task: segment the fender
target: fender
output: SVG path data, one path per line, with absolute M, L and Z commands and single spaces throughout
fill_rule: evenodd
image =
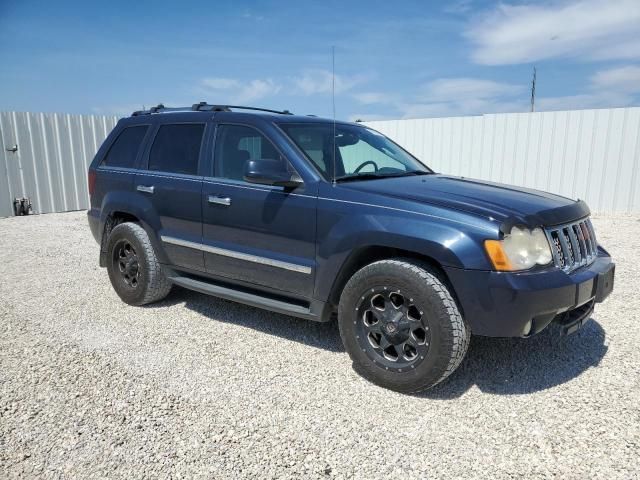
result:
M 138 219 L 138 223 L 144 228 L 148 235 L 156 253 L 161 263 L 168 263 L 168 259 L 165 252 L 162 244 L 155 233 L 160 230 L 160 219 L 152 205 L 148 199 L 133 192 L 119 191 L 113 191 L 107 193 L 103 198 L 100 217 L 100 224 L 103 231 L 99 233 L 102 237 L 101 254 L 101 267 L 102 265 L 102 258 L 106 244 L 105 233 L 109 220 L 115 212 L 119 212 L 131 215 Z
M 464 229 L 454 222 L 446 222 L 441 219 L 418 215 L 412 212 L 402 212 L 377 209 L 373 212 L 369 212 L 370 208 L 349 206 L 345 211 L 336 213 L 336 205 L 332 203 L 332 207 L 329 211 L 320 207 L 318 217 L 318 242 L 315 298 L 325 301 L 328 299 L 336 278 L 353 253 L 363 248 L 379 247 L 403 250 L 427 257 L 444 267 L 484 270 L 490 270 L 491 266 L 483 247 L 483 240 L 490 237 L 486 228 L 473 229 L 467 225 Z

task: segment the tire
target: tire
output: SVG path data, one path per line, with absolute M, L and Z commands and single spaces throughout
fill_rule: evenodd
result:
M 161 265 L 158 260 L 148 235 L 142 227 L 135 223 L 128 222 L 120 224 L 113 228 L 107 240 L 107 268 L 110 280 L 114 289 L 120 298 L 127 304 L 138 306 L 159 301 L 166 297 L 172 288 L 172 284 L 164 273 Z
M 386 388 L 404 393 L 415 393 L 432 387 L 445 379 L 458 367 L 467 351 L 471 334 L 452 295 L 436 271 L 425 263 L 410 259 L 399 258 L 378 261 L 366 266 L 355 273 L 347 283 L 341 295 L 338 319 L 341 338 L 357 372 L 369 381 Z

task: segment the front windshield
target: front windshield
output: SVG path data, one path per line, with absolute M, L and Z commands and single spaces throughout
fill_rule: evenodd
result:
M 335 142 L 333 136 L 334 124 L 325 123 L 280 123 L 280 127 L 305 154 L 327 180 L 333 179 L 333 156 L 332 151 L 335 144 L 336 180 L 375 178 L 432 173 L 427 167 L 385 136 L 367 127 L 357 125 L 335 124 Z

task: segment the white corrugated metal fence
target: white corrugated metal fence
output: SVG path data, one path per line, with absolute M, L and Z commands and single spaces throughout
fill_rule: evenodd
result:
M 640 107 L 627 108 L 508 114 L 494 114 L 479 116 L 365 122 L 371 126 L 389 136 L 437 171 L 540 189 L 586 200 L 594 212 L 640 212 Z M 118 120 L 116 116 L 87 116 L 63 114 L 0 112 L 0 217 L 13 215 L 13 198 L 30 196 L 36 213 L 58 212 L 88 208 L 86 170 L 97 149 Z M 10 151 L 15 144 L 18 151 Z
M 0 217 L 13 216 L 13 199 L 17 197 L 30 197 L 35 213 L 61 212 L 88 208 L 87 173 L 88 166 L 103 140 L 116 124 L 117 116 L 92 116 L 60 114 L 0 112 Z M 18 149 L 13 152 L 14 145 Z
M 470 177 L 535 188 L 585 200 L 594 212 L 640 212 L 640 107 L 625 108 L 508 114 L 494 114 L 477 116 L 364 122 L 390 137 L 438 172 Z

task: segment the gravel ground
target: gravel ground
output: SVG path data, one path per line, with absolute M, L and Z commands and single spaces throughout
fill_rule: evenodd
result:
M 601 241 L 617 261 L 616 290 L 579 333 L 565 339 L 547 331 L 529 340 L 473 338 L 468 354 L 460 369 L 441 385 L 421 396 L 405 396 L 373 386 L 356 375 L 341 345 L 336 324 L 316 324 L 177 289 L 161 304 L 140 308 L 126 306 L 115 296 L 105 271 L 97 266 L 98 248 L 91 236 L 83 212 L 0 219 L 0 477 L 93 478 L 183 477 L 338 478 L 428 477 L 503 478 L 521 477 L 639 478 L 640 454 L 640 263 L 640 218 L 627 216 L 596 218 L 595 225 Z

